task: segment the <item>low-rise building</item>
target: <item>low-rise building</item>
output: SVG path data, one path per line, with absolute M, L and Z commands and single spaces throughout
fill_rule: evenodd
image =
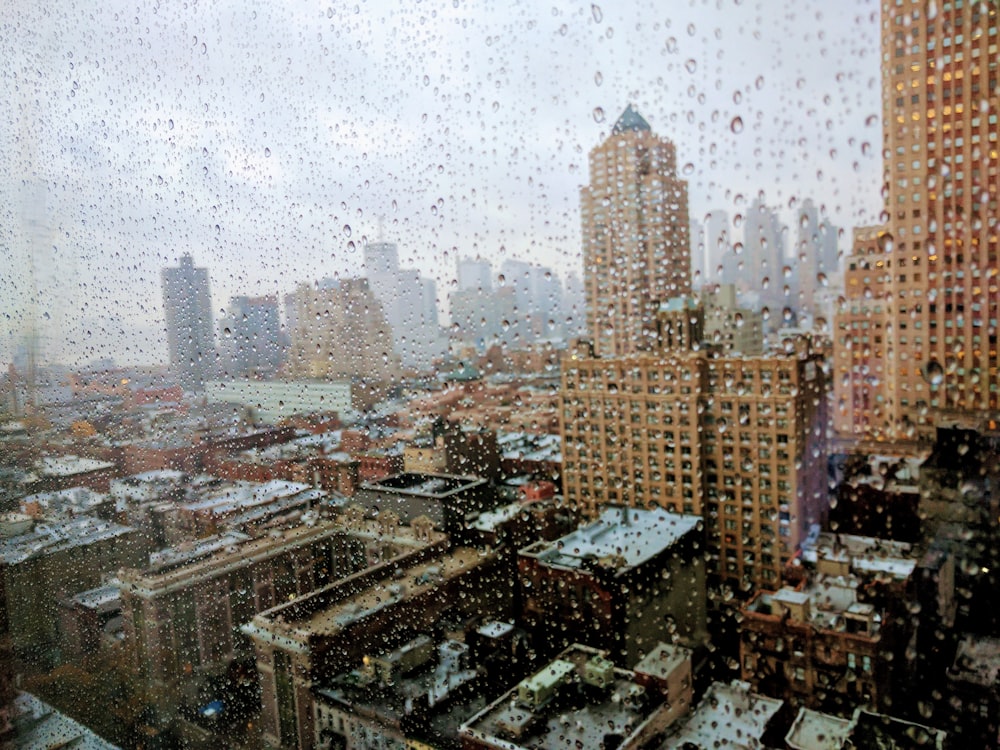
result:
M 484 511 L 496 507 L 499 501 L 496 493 L 486 480 L 474 477 L 443 474 L 405 472 L 374 481 L 365 483 L 352 499 L 354 504 L 371 511 L 389 510 L 399 516 L 403 523 L 408 523 L 418 517 L 430 518 L 436 527 L 454 535 L 461 536 L 467 520 Z
M 123 566 L 132 566 L 144 561 L 149 549 L 144 539 L 135 529 L 88 516 L 80 516 L 69 520 L 35 524 L 22 533 L 0 540 L 0 570 L 6 595 L 12 645 L 19 658 L 44 666 L 51 666 L 59 662 L 59 618 L 60 602 L 101 584 L 102 577 L 113 573 Z
M 947 714 L 941 721 L 952 727 L 957 739 L 971 746 L 1000 746 L 1000 639 L 969 635 L 959 641 L 953 664 L 947 671 L 947 687 L 943 692 L 954 699 L 947 706 Z
M 691 683 L 676 694 L 667 689 L 673 670 L 690 675 L 690 657 L 670 661 L 674 668 L 664 676 L 660 668 L 653 674 L 614 667 L 606 652 L 575 643 L 540 670 L 518 684 L 465 723 L 460 730 L 463 750 L 513 750 L 562 747 L 636 749 L 645 746 L 669 727 L 691 703 Z
M 716 682 L 711 685 L 692 713 L 681 720 L 671 729 L 665 742 L 658 746 L 659 750 L 687 750 L 691 748 L 728 748 L 732 750 L 754 750 L 761 747 L 774 747 L 772 739 L 780 739 L 780 729 L 782 725 L 783 701 L 765 697 L 752 691 L 749 684 L 737 681 L 729 684 Z
M 947 733 L 933 728 L 885 715 L 857 709 L 850 718 L 844 718 L 802 707 L 785 737 L 785 743 L 789 750 L 943 750 L 949 746 Z
M 883 707 L 891 700 L 890 687 L 891 670 L 898 638 L 898 624 L 883 609 L 859 596 L 863 589 L 859 580 L 852 577 L 818 576 L 796 588 L 786 587 L 774 592 L 758 592 L 741 611 L 740 630 L 741 677 L 756 691 L 800 705 L 843 711 L 859 706 Z
M 426 518 L 413 529 L 386 529 L 383 537 L 388 543 L 396 538 L 392 534 L 407 535 L 396 542 L 396 555 L 382 557 L 366 568 L 314 592 L 254 617 L 242 630 L 254 642 L 262 688 L 262 728 L 264 741 L 277 748 L 311 748 L 316 736 L 315 687 L 354 667 L 366 655 L 393 649 L 412 640 L 416 634 L 441 629 L 445 620 L 457 626 L 473 618 L 509 616 L 511 591 L 495 554 L 468 547 L 449 548 L 447 537 L 432 531 Z
M 197 676 L 208 677 L 224 669 L 232 659 L 252 654 L 252 646 L 239 629 L 256 614 L 299 597 L 369 566 L 373 561 L 393 558 L 413 545 L 402 538 L 382 535 L 382 527 L 374 522 L 321 521 L 312 525 L 304 524 L 283 529 L 277 528 L 255 539 L 234 530 L 150 555 L 149 567 L 120 572 L 126 640 L 135 669 L 155 699 L 168 707 L 184 696 L 184 690 L 197 688 Z
M 661 511 L 609 506 L 592 522 L 554 541 L 540 541 L 519 551 L 518 574 L 521 591 L 521 619 L 544 653 L 554 653 L 573 641 L 608 649 L 617 664 L 633 665 L 660 641 L 678 640 L 691 648 L 705 645 L 707 631 L 704 533 L 700 517 Z
M 496 671 L 495 664 L 476 658 L 484 655 L 483 649 L 472 649 L 462 633 L 441 640 L 422 632 L 410 641 L 396 648 L 365 656 L 355 668 L 319 685 L 316 690 L 316 746 L 361 750 L 373 747 L 419 747 L 460 748 L 458 733 L 461 724 L 483 708 L 525 673 L 526 660 L 507 659 L 505 671 Z M 483 627 L 510 632 L 513 625 L 495 622 Z

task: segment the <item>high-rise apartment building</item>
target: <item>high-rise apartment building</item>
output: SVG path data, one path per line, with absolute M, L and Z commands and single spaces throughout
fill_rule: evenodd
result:
M 1000 376 L 996 324 L 1000 313 L 1000 285 L 997 280 L 1000 244 L 1000 163 L 998 138 L 1000 59 L 998 33 L 1000 9 L 994 0 L 949 0 L 930 5 L 909 0 L 884 0 L 882 5 L 883 111 L 883 146 L 887 225 L 881 261 L 888 279 L 886 298 L 887 331 L 891 326 L 892 349 L 887 348 L 886 378 L 879 387 L 890 436 L 930 435 L 935 424 L 962 415 L 994 416 L 1000 413 Z M 860 373 L 838 371 L 837 377 L 865 377 Z M 846 337 L 839 335 L 837 345 L 847 346 Z
M 652 349 L 656 346 L 656 312 L 661 302 L 691 293 L 688 201 L 687 184 L 677 176 L 675 145 L 653 133 L 647 121 L 629 105 L 612 128 L 611 136 L 589 153 L 590 184 L 581 189 L 581 213 L 588 325 L 597 352 L 603 356 L 617 356 Z
M 834 390 L 833 423 L 835 431 L 842 436 L 856 435 L 884 439 L 892 436 L 892 421 L 888 406 L 889 389 L 895 382 L 893 367 L 894 340 L 887 333 L 891 281 L 884 248 L 889 236 L 884 226 L 855 228 L 852 249 L 845 261 L 844 284 L 844 299 L 835 315 L 834 338 Z
M 703 515 L 711 558 L 707 570 L 714 580 L 734 584 L 774 585 L 814 523 L 821 523 L 825 513 L 825 382 L 820 357 L 803 344 L 799 351 L 759 357 L 725 356 L 713 358 L 702 352 L 672 350 L 614 358 L 592 358 L 579 349 L 562 361 L 561 422 L 563 441 L 563 491 L 567 501 L 592 517 L 607 503 Z
M 180 259 L 178 268 L 164 268 L 161 274 L 170 368 L 183 387 L 190 390 L 201 389 L 214 359 L 214 338 L 208 269 L 194 267 L 192 256 L 186 252 Z

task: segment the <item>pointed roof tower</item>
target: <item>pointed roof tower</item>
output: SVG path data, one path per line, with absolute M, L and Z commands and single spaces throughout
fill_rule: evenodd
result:
M 630 102 L 615 124 L 612 129 L 612 134 L 620 134 L 629 131 L 645 131 L 650 132 L 651 128 L 649 124 L 633 107 Z

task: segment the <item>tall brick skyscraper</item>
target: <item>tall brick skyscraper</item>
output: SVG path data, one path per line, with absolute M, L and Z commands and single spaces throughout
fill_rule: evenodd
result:
M 660 302 L 690 294 L 691 282 L 687 183 L 676 176 L 676 146 L 654 134 L 646 120 L 629 105 L 615 124 L 609 137 L 589 153 L 590 184 L 581 189 L 582 235 L 588 326 L 597 355 L 618 356 L 656 348 L 656 315 Z
M 886 287 L 871 290 L 883 295 L 887 319 L 885 339 L 876 347 L 886 362 L 884 379 L 878 381 L 876 397 L 890 436 L 909 437 L 931 434 L 934 425 L 959 417 L 994 418 L 1000 413 L 1000 378 L 997 337 L 1000 309 L 998 188 L 1000 184 L 998 131 L 1000 61 L 997 0 L 954 0 L 934 3 L 882 0 L 882 23 L 884 172 L 887 198 L 884 252 L 877 265 L 886 272 Z M 872 375 L 841 356 L 836 377 L 846 398 L 863 390 L 852 386 Z M 836 347 L 854 347 L 861 357 L 864 334 L 841 315 L 838 320 Z

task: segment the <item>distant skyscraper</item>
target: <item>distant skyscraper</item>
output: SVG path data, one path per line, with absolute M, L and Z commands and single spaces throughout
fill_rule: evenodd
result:
M 691 262 L 692 284 L 695 289 L 699 289 L 708 283 L 711 277 L 711 265 L 707 257 L 706 235 L 704 226 L 698 219 L 690 218 L 690 242 Z
M 1000 418 L 1000 357 L 997 344 L 1000 293 L 995 274 L 1000 264 L 1000 160 L 998 156 L 1000 56 L 998 52 L 998 9 L 995 1 L 943 2 L 932 10 L 921 4 L 882 1 L 882 56 L 883 148 L 887 223 L 879 249 L 882 256 L 869 259 L 885 281 L 886 338 L 880 350 L 885 358 L 884 379 L 879 381 L 845 355 L 838 358 L 837 378 L 869 378 L 873 390 L 867 395 L 880 405 L 889 436 L 930 436 L 936 423 L 957 418 Z M 849 311 L 839 316 L 834 350 L 852 347 Z
M 183 387 L 190 390 L 201 390 L 209 372 L 213 366 L 214 352 L 213 324 L 208 269 L 194 267 L 192 255 L 184 253 L 177 268 L 168 267 L 161 271 L 170 368 Z
M 731 284 L 736 284 L 739 279 L 738 259 L 733 250 L 732 230 L 727 212 L 722 210 L 713 210 L 706 216 L 704 228 L 705 246 L 710 283 Z
M 477 290 L 488 292 L 492 290 L 492 271 L 490 263 L 484 260 L 469 258 L 460 258 L 457 264 L 458 291 Z
M 629 105 L 612 128 L 611 136 L 589 153 L 590 184 L 580 189 L 584 267 L 588 325 L 597 353 L 606 357 L 652 349 L 656 343 L 658 306 L 669 299 L 691 294 L 691 274 L 687 184 L 676 175 L 676 148 L 672 143 L 655 135 L 646 120 Z
M 794 307 L 799 311 L 815 316 L 819 310 L 820 294 L 824 285 L 823 280 L 836 273 L 839 267 L 838 254 L 838 230 L 826 218 L 821 216 L 818 209 L 810 199 L 805 199 L 797 213 L 797 239 L 794 258 L 791 260 Z
M 277 296 L 254 297 L 238 296 L 231 300 L 228 315 L 219 323 L 221 366 L 228 374 L 235 377 L 272 377 L 277 370 L 282 358 L 281 334 Z
M 291 331 L 291 344 L 287 367 L 292 377 L 364 380 L 376 384 L 386 384 L 398 377 L 400 361 L 393 349 L 393 342 L 381 304 L 371 290 L 367 279 L 343 279 L 330 286 L 312 287 L 300 284 L 293 297 L 295 327 Z
M 436 285 L 433 280 L 422 276 L 416 269 L 400 268 L 397 244 L 389 242 L 373 242 L 364 247 L 365 271 L 372 292 L 381 304 L 392 333 L 393 347 L 404 367 L 425 368 L 430 366 L 435 358 L 442 355 L 447 347 L 441 333 L 438 319 Z
M 753 202 L 748 210 L 744 221 L 743 244 L 743 268 L 734 281 L 742 291 L 752 291 L 759 294 L 759 304 L 755 306 L 775 309 L 774 320 L 781 320 L 780 310 L 793 302 L 792 290 L 789 286 L 791 280 L 785 275 L 784 240 L 783 226 L 777 213 L 768 207 L 759 196 Z

